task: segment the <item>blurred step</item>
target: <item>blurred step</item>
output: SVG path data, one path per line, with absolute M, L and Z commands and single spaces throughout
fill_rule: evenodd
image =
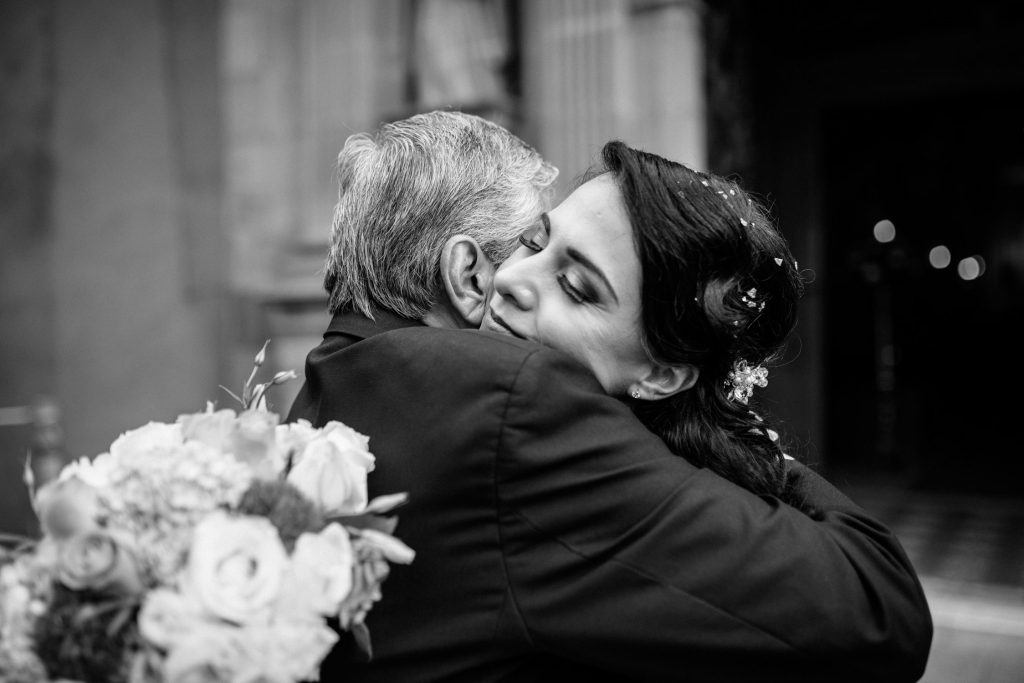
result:
M 860 484 L 843 488 L 850 497 L 894 531 L 920 575 L 942 581 L 987 585 L 1014 589 L 1024 586 L 1024 501 L 1013 498 L 922 492 L 875 484 Z

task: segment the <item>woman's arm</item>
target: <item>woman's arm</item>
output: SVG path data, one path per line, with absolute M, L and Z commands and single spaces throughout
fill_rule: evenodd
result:
M 771 498 L 764 500 L 673 455 L 637 422 L 626 406 L 604 395 L 584 371 L 557 353 L 539 349 L 522 367 L 509 398 L 497 462 L 497 496 L 507 570 L 518 612 L 531 639 L 538 647 L 644 680 L 842 680 L 915 681 L 923 674 L 932 635 L 930 614 L 916 574 L 892 533 L 811 472 L 805 476 L 809 497 L 824 514 L 816 520 Z

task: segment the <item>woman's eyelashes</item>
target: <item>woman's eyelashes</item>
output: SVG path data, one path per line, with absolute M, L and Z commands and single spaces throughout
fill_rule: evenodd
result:
M 548 231 L 546 222 L 538 222 L 519 235 L 519 240 L 522 245 L 535 252 L 541 251 L 548 244 Z
M 541 251 L 543 247 L 534 241 L 532 237 L 534 230 L 531 229 L 519 235 L 518 239 L 521 244 L 532 251 L 537 252 Z
M 574 285 L 568 276 L 564 273 L 557 275 L 557 280 L 560 286 L 567 296 L 577 304 L 581 304 L 591 302 L 595 300 L 592 294 L 587 287 L 579 285 Z
M 539 221 L 519 235 L 518 240 L 525 247 L 534 252 L 540 252 L 548 246 L 550 235 L 550 223 L 546 214 L 542 214 Z M 579 304 L 594 302 L 596 298 L 591 288 L 584 283 L 578 282 L 578 278 L 571 278 L 565 273 L 556 274 L 556 280 L 563 291 L 574 303 Z

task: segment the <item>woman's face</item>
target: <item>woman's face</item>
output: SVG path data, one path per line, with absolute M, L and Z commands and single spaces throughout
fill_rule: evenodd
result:
M 628 393 L 631 385 L 642 378 L 651 364 L 641 344 L 641 271 L 628 218 L 617 185 L 610 175 L 601 175 L 579 187 L 567 199 L 520 237 L 521 245 L 497 271 L 490 306 L 481 328 L 532 340 L 563 351 L 590 368 L 607 393 L 615 395 Z

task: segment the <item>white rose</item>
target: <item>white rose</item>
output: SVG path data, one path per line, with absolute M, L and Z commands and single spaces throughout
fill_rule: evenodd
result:
M 276 437 L 276 428 L 280 419 L 277 414 L 261 410 L 247 410 L 238 415 L 229 449 L 239 461 L 249 464 L 258 477 L 268 479 L 276 478 L 284 467 L 284 451 L 279 447 Z
M 43 533 L 59 540 L 65 539 L 95 527 L 100 513 L 99 491 L 77 476 L 70 476 L 46 483 L 36 493 L 36 512 L 41 524 Z
M 111 444 L 110 453 L 114 458 L 118 459 L 161 450 L 171 450 L 181 445 L 184 439 L 181 425 L 151 422 L 143 426 L 122 434 Z
M 368 503 L 367 474 L 374 469 L 374 456 L 367 450 L 368 438 L 338 422 L 330 422 L 322 431 L 320 435 L 307 443 L 302 451 L 295 453 L 288 480 L 320 507 L 323 513 L 328 516 L 361 513 Z
M 291 557 L 291 562 L 278 604 L 277 614 L 291 616 L 300 620 L 334 615 L 351 589 L 354 556 L 348 533 L 340 524 L 332 523 L 318 534 L 305 533 L 298 538 Z
M 307 444 L 319 436 L 320 432 L 312 426 L 308 420 L 298 419 L 295 423 L 280 424 L 275 427 L 275 435 L 278 445 L 285 451 L 294 451 L 301 452 Z
M 246 674 L 252 675 L 255 664 L 251 660 L 251 650 L 243 640 L 243 630 L 223 624 L 200 623 L 172 647 L 163 663 L 162 680 L 166 683 L 233 683 L 246 680 Z M 266 683 L 277 683 L 277 679 L 268 678 Z
M 214 513 L 196 525 L 189 555 L 185 590 L 204 610 L 217 617 L 238 624 L 252 623 L 269 619 L 271 607 L 278 596 L 288 563 L 288 557 L 276 529 L 270 521 L 261 517 L 231 517 L 224 513 Z
M 58 565 L 57 569 L 60 582 L 72 590 L 93 590 L 124 597 L 140 595 L 144 590 L 138 559 L 128 542 L 105 529 L 93 528 L 81 532 L 59 543 Z
M 338 635 L 323 622 L 296 622 L 284 621 L 275 624 L 269 635 L 266 645 L 262 650 L 265 656 L 263 670 L 273 674 L 273 680 L 304 681 L 319 679 L 319 666 L 338 640 Z
M 182 595 L 168 589 L 158 588 L 148 593 L 139 613 L 138 620 L 139 631 L 143 638 L 153 645 L 166 650 L 174 646 L 192 631 L 201 618 L 196 605 Z
M 268 627 L 250 627 L 236 628 L 221 624 L 201 624 L 170 650 L 163 666 L 163 679 L 165 683 L 290 683 L 302 680 L 316 680 L 318 673 L 318 667 L 337 640 L 337 635 L 323 623 L 295 623 L 283 621 Z
M 341 422 L 335 421 L 329 421 L 322 429 L 322 433 L 327 436 L 343 451 L 352 450 L 363 454 L 368 460 L 367 469 L 373 471 L 374 459 L 369 452 L 369 437 L 360 433 Z
M 232 435 L 236 428 L 235 422 L 236 418 L 235 411 L 228 409 L 215 411 L 209 408 L 206 412 L 179 415 L 176 422 L 181 425 L 184 439 L 199 441 L 221 452 L 229 451 Z

